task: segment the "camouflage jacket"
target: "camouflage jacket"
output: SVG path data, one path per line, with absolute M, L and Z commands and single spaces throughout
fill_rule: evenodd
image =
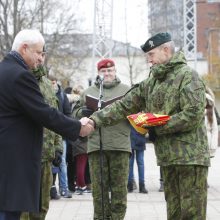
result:
M 96 127 L 115 124 L 119 121 L 125 119 L 127 115 L 140 112 L 141 111 L 162 114 L 166 114 L 171 116 L 171 118 L 166 125 L 155 127 L 155 131 L 157 136 L 155 143 L 154 142 L 158 165 L 165 166 L 176 164 L 185 164 L 210 166 L 206 132 L 204 125 L 205 91 L 205 87 L 203 82 L 199 77 L 197 73 L 188 66 L 187 66 L 185 58 L 182 52 L 177 52 L 166 65 L 156 65 L 152 67 L 150 77 L 143 81 L 128 93 L 120 101 L 116 102 L 100 111 L 94 113 L 91 117 L 96 123 Z
M 117 151 L 115 150 L 122 151 L 131 152 L 130 141 L 130 127 L 128 122 L 127 121 L 123 121 L 121 122 L 116 125 L 108 127 L 102 127 L 102 136 L 103 150 L 112 150 Z M 113 82 L 109 83 L 104 83 L 103 86 L 103 100 L 106 101 L 118 96 L 124 95 L 129 89 L 129 86 L 122 84 L 119 78 L 116 78 Z M 91 134 L 88 139 L 88 153 L 99 150 L 100 149 L 99 140 L 99 131 L 97 130 Z M 87 90 L 86 89 L 82 95 L 81 105 L 84 105 L 85 101 L 85 96 L 87 95 L 91 95 L 98 98 L 99 96 L 99 86 L 100 88 L 98 81 L 96 81 L 95 85 L 90 87 Z
M 63 151 L 62 150 L 62 140 L 61 136 L 46 128 L 44 128 L 43 135 L 43 140 L 42 157 L 42 161 L 52 161 L 54 158 L 55 154 L 55 150 Z M 50 106 L 58 109 L 58 100 L 56 96 L 55 92 L 49 79 L 45 77 L 46 73 L 46 69 L 43 67 L 39 67 L 39 68 L 32 71 L 39 83 L 39 85 L 41 92 L 44 97 L 46 103 L 50 105 Z

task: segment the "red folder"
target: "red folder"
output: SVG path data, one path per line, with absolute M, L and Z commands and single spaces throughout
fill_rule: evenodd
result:
M 147 129 L 146 127 L 157 126 L 163 125 L 167 123 L 167 122 L 170 118 L 171 117 L 167 115 L 163 115 L 151 113 L 136 113 L 138 114 L 134 114 L 127 116 L 127 117 L 132 126 L 136 129 L 135 130 L 143 134 L 146 134 L 148 130 Z

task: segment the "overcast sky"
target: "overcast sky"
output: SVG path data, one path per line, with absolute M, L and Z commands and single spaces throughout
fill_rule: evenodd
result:
M 119 41 L 126 42 L 126 25 L 125 18 L 127 17 L 127 41 L 133 45 L 138 47 L 146 41 L 148 37 L 148 33 L 147 28 L 148 28 L 147 17 L 147 0 L 113 0 L 113 39 Z M 79 15 L 85 19 L 83 23 L 82 29 L 89 33 L 93 33 L 93 22 L 94 4 L 94 0 L 81 0 L 80 7 L 78 11 Z M 125 16 L 126 10 L 127 12 L 127 16 Z

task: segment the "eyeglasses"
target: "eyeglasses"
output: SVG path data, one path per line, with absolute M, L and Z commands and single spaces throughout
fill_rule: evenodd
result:
M 114 69 L 102 69 L 98 72 L 102 73 L 106 73 L 104 72 L 111 73 L 115 71 L 115 69 Z
M 43 52 L 38 51 L 34 51 L 37 55 L 42 56 L 44 57 L 46 54 L 46 52 L 41 51 Z
M 34 49 L 29 46 L 28 48 L 32 53 L 36 53 L 39 57 L 40 56 L 44 57 L 46 54 L 46 52 L 44 51 L 39 51 Z

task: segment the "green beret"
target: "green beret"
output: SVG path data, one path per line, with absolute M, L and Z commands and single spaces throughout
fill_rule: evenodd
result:
M 167 42 L 171 41 L 171 35 L 169 33 L 165 32 L 166 33 L 159 33 L 153 36 L 146 41 L 145 44 L 141 45 L 141 49 L 146 53 L 155 48 Z

